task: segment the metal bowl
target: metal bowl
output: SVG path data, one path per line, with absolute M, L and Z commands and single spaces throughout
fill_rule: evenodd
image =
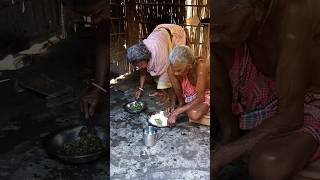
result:
M 103 156 L 106 152 L 108 147 L 99 150 L 93 153 L 82 155 L 74 156 L 76 155 L 66 155 L 59 153 L 59 150 L 63 147 L 65 143 L 69 143 L 76 140 L 79 140 L 80 138 L 78 134 L 83 127 L 86 127 L 83 125 L 77 125 L 73 126 L 64 128 L 52 133 L 46 138 L 45 143 L 45 147 L 49 155 L 52 155 L 65 162 L 74 163 L 85 163 L 96 160 Z M 108 132 L 106 127 L 96 125 L 92 127 L 95 128 L 97 136 L 101 139 L 104 144 L 107 145 L 107 132 Z
M 146 108 L 146 103 L 142 101 L 132 101 L 134 102 L 130 102 L 124 105 L 124 109 L 128 112 L 133 114 L 137 114 L 145 110 Z M 137 111 L 132 109 L 132 107 L 137 103 L 139 103 L 142 107 L 141 109 Z

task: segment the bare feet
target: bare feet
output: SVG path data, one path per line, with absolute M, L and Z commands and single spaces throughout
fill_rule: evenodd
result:
M 159 105 L 164 105 L 170 102 L 170 100 L 168 94 L 165 94 L 161 96 L 160 95 L 158 101 L 156 103 Z
M 168 101 L 169 103 L 169 94 L 165 91 L 167 90 L 157 90 L 148 94 L 150 95 L 148 96 L 153 97 L 157 97 L 158 101 L 157 99 L 156 104 L 161 105 L 165 105 Z
M 156 90 L 156 91 L 149 93 L 149 95 L 150 97 L 163 96 L 164 94 L 165 93 L 160 90 Z

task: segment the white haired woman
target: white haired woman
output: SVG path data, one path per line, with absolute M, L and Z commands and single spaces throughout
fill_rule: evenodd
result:
M 208 65 L 206 63 L 206 59 L 201 57 L 195 58 L 191 49 L 187 46 L 183 46 L 181 45 L 174 48 L 169 57 L 169 63 L 168 74 L 174 90 L 176 96 L 171 96 L 171 105 L 168 110 L 170 114 L 168 120 L 170 126 L 174 126 L 176 122 L 177 118 L 181 113 L 186 112 L 189 118 L 195 121 L 200 120 L 203 115 L 207 114 L 210 110 L 210 73 Z M 179 103 L 179 107 L 175 108 L 176 97 L 178 97 Z

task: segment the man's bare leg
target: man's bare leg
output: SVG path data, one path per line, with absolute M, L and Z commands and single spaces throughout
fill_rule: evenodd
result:
M 215 57 L 213 67 L 213 75 L 214 79 L 213 84 L 213 90 L 214 94 L 213 99 L 213 107 L 216 114 L 219 127 L 219 132 L 218 137 L 215 137 L 215 141 L 219 144 L 225 144 L 229 142 L 233 141 L 239 138 L 240 131 L 239 126 L 239 121 L 233 116 L 231 106 L 232 108 L 232 88 L 230 83 L 229 72 L 228 66 L 225 64 L 226 60 L 224 59 L 231 59 L 228 61 L 232 61 L 232 54 L 230 57 L 220 54 L 214 53 Z M 222 50 L 218 51 L 219 52 L 229 52 Z M 217 49 L 218 45 L 214 47 Z M 231 63 L 228 64 L 231 66 Z
M 250 154 L 249 167 L 249 172 L 252 177 L 256 180 L 289 180 L 293 178 L 310 160 L 316 151 L 318 147 L 316 140 L 310 135 L 302 132 L 298 132 L 285 136 L 279 137 L 272 139 L 266 140 L 256 145 L 256 146 Z

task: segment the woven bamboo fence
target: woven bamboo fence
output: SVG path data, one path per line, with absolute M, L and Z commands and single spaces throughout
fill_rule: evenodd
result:
M 111 20 L 110 33 L 110 67 L 111 77 L 112 79 L 112 74 L 117 75 L 123 74 L 129 72 L 129 65 L 126 60 L 126 43 L 127 37 L 126 18 L 126 8 L 124 5 L 124 1 L 115 0 L 111 0 L 110 2 L 111 8 L 111 15 L 110 22 Z
M 111 8 L 113 12 L 111 14 L 111 22 L 113 30 L 112 29 L 110 34 L 111 58 L 111 70 L 116 70 L 121 74 L 132 71 L 132 69 L 127 63 L 125 58 L 126 52 L 126 48 L 139 41 L 146 38 L 158 24 L 167 23 L 177 24 L 187 29 L 187 34 L 189 41 L 189 46 L 193 49 L 195 56 L 201 56 L 208 57 L 209 48 L 209 44 L 207 41 L 209 38 L 209 32 L 210 28 L 208 23 L 201 23 L 195 26 L 186 24 L 186 20 L 191 17 L 197 16 L 201 19 L 210 18 L 210 6 L 208 0 L 131 0 L 113 1 L 111 0 Z M 113 9 L 117 7 L 121 7 L 121 11 Z

